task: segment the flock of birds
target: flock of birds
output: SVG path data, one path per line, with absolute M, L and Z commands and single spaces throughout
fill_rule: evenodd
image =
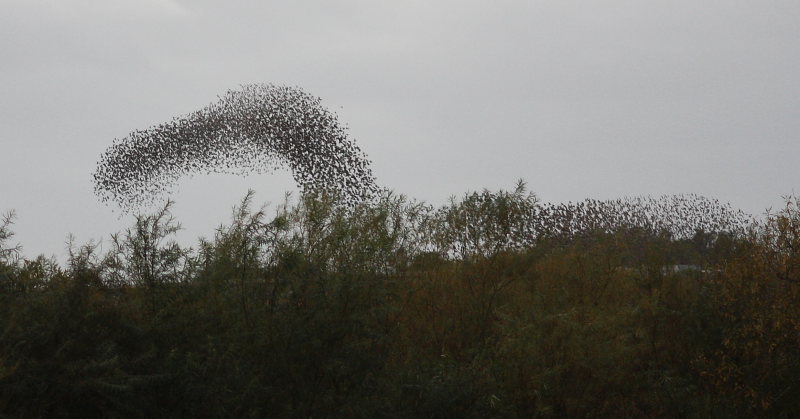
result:
M 134 131 L 121 140 L 117 140 L 104 152 L 93 175 L 96 193 L 103 202 L 114 201 L 126 210 L 135 209 L 151 204 L 173 189 L 179 179 L 187 175 L 215 173 L 230 173 L 242 175 L 267 172 L 288 166 L 301 189 L 306 192 L 332 193 L 351 204 L 368 198 L 378 190 L 366 156 L 347 135 L 346 128 L 339 123 L 336 115 L 322 106 L 320 98 L 309 95 L 299 88 L 269 84 L 243 85 L 240 90 L 230 90 L 215 102 L 202 109 L 147 129 Z
M 632 197 L 613 200 L 588 199 L 576 202 L 558 203 L 539 202 L 533 194 L 524 195 L 519 188 L 515 193 L 485 191 L 468 195 L 461 201 L 439 209 L 430 227 L 433 247 L 452 256 L 461 257 L 473 254 L 485 254 L 500 250 L 521 250 L 534 247 L 543 239 L 560 243 L 569 243 L 579 240 L 597 238 L 596 233 L 609 234 L 621 233 L 628 238 L 640 238 L 658 236 L 677 240 L 696 238 L 698 233 L 705 233 L 714 238 L 720 233 L 739 237 L 748 233 L 756 220 L 743 212 L 716 200 L 693 194 L 666 195 L 659 197 Z
M 228 92 L 203 109 L 150 128 L 133 132 L 121 140 L 116 140 L 102 155 L 94 175 L 95 191 L 102 201 L 114 201 L 126 210 L 137 209 L 152 203 L 171 190 L 181 177 L 201 173 L 231 173 L 243 175 L 266 172 L 287 166 L 303 192 L 330 193 L 350 206 L 376 196 L 379 191 L 365 155 L 349 137 L 335 115 L 321 105 L 321 100 L 297 88 L 270 84 L 251 84 Z M 523 245 L 537 237 L 573 238 L 590 231 L 611 231 L 631 227 L 654 231 L 667 231 L 674 237 L 690 237 L 697 231 L 742 231 L 750 222 L 746 215 L 716 201 L 694 195 L 677 195 L 658 198 L 633 198 L 611 201 L 587 200 L 575 203 L 537 204 L 517 211 L 517 220 L 503 229 L 507 246 Z M 483 207 L 497 196 L 475 194 L 473 204 Z M 483 223 L 471 221 L 464 231 L 468 236 Z
M 657 197 L 634 197 L 612 200 L 599 200 L 589 199 L 574 203 L 549 203 L 537 206 L 532 217 L 535 221 L 532 223 L 535 236 L 571 238 L 595 231 L 613 232 L 622 229 L 637 229 L 654 232 L 664 232 L 677 239 L 689 239 L 698 232 L 726 232 L 736 234 L 743 234 L 753 221 L 752 217 L 716 200 L 693 194 L 680 194 Z

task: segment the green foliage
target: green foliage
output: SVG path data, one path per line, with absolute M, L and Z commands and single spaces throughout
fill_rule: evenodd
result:
M 698 366 L 714 390 L 726 395 L 737 408 L 753 416 L 774 417 L 792 417 L 798 413 L 800 361 L 800 285 L 798 273 L 800 258 L 800 212 L 797 198 L 787 198 L 785 208 L 776 214 L 769 214 L 763 222 L 753 226 L 746 244 L 736 256 L 727 260 L 713 280 L 717 309 L 723 321 L 720 345 L 702 356 L 698 362 Z
M 535 237 L 535 217 L 538 200 L 534 194 L 528 193 L 524 182 L 519 181 L 513 192 L 500 191 L 496 193 L 486 190 L 480 193 L 475 192 L 465 195 L 461 202 L 451 198 L 450 204 L 438 210 L 434 230 L 435 242 L 439 251 L 452 256 L 466 258 L 477 256 L 489 256 L 503 250 L 521 249 L 531 244 L 531 239 Z
M 784 209 L 743 230 L 736 215 L 706 200 L 690 198 L 560 205 L 542 204 L 520 184 L 514 191 L 471 193 L 438 209 L 386 191 L 371 202 L 346 206 L 334 195 L 304 195 L 274 208 L 254 207 L 252 191 L 234 208 L 231 220 L 193 250 L 179 247 L 173 237 L 180 228 L 170 214 L 171 202 L 152 215 L 137 215 L 131 228 L 112 237 L 109 251 L 94 243 L 69 246 L 69 258 L 64 268 L 48 258 L 24 259 L 10 245 L 11 214 L 0 226 L 0 414 L 10 417 L 249 417 L 462 418 L 679 417 L 683 418 L 792 417 L 800 413 L 800 311 L 800 212 L 795 198 Z M 660 215 L 650 224 L 615 211 L 634 211 Z M 678 224 L 682 211 L 695 221 Z M 601 214 L 609 214 L 613 222 L 601 223 Z
M 169 200 L 160 211 L 151 215 L 136 215 L 134 227 L 127 229 L 124 235 L 114 234 L 111 238 L 112 249 L 105 261 L 110 271 L 110 280 L 117 282 L 129 282 L 143 287 L 149 291 L 153 291 L 158 287 L 165 284 L 178 282 L 181 278 L 181 270 L 185 261 L 186 252 L 178 246 L 174 240 L 166 241 L 181 229 L 180 225 L 175 222 L 170 212 L 173 202 Z
M 0 217 L 0 285 L 4 289 L 10 291 L 17 287 L 16 280 L 16 271 L 19 266 L 19 260 L 18 258 L 21 247 L 18 245 L 11 246 L 8 242 L 13 238 L 14 233 L 11 229 L 15 216 L 15 212 L 11 211 Z
M 0 219 L 0 264 L 7 265 L 13 263 L 21 248 L 19 245 L 11 246 L 7 242 L 15 235 L 11 229 L 15 216 L 15 212 L 11 211 L 1 216 Z

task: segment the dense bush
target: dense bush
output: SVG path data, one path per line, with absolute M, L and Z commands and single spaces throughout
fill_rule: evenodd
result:
M 542 203 L 521 184 L 512 192 L 473 192 L 438 209 L 388 192 L 369 203 L 353 206 L 326 195 L 307 195 L 274 209 L 254 208 L 251 193 L 235 208 L 231 221 L 194 249 L 182 248 L 171 238 L 181 228 L 170 215 L 170 203 L 154 214 L 137 216 L 131 229 L 111 237 L 111 249 L 102 254 L 95 245 L 71 246 L 66 266 L 44 258 L 24 259 L 12 242 L 13 213 L 5 216 L 0 226 L 0 408 L 3 417 L 142 417 L 353 417 L 357 418 L 676 417 L 795 417 L 800 411 L 800 215 L 797 200 L 789 199 L 785 209 L 756 222 L 714 201 L 691 196 L 553 205 Z

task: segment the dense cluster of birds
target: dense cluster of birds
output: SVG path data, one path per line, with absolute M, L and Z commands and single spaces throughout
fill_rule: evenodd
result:
M 320 98 L 309 95 L 299 88 L 269 84 L 251 84 L 227 92 L 215 102 L 202 109 L 148 129 L 134 131 L 121 140 L 117 140 L 104 152 L 93 175 L 96 194 L 104 201 L 114 201 L 124 209 L 132 209 L 151 204 L 164 194 L 170 192 L 181 177 L 194 174 L 229 173 L 244 175 L 269 172 L 288 166 L 299 187 L 305 192 L 332 193 L 347 203 L 359 202 L 371 196 L 378 190 L 366 156 L 348 136 L 346 128 L 339 123 L 336 115 L 322 106 Z
M 742 234 L 752 223 L 752 217 L 717 200 L 693 194 L 679 194 L 656 197 L 634 197 L 612 200 L 600 200 L 588 199 L 583 201 L 553 204 L 549 203 L 537 206 L 533 219 L 535 235 L 541 237 L 573 238 L 589 232 L 613 232 L 622 229 L 636 229 L 658 233 L 665 233 L 676 239 L 690 238 L 698 232 L 724 232 L 734 234 Z
M 124 209 L 142 208 L 170 191 L 181 177 L 201 173 L 231 173 L 244 175 L 268 172 L 288 166 L 303 192 L 327 193 L 347 204 L 356 204 L 376 195 L 380 190 L 376 185 L 366 156 L 348 136 L 346 128 L 339 123 L 336 115 L 322 106 L 319 98 L 310 95 L 299 88 L 266 84 L 253 84 L 229 91 L 213 103 L 200 110 L 147 129 L 135 131 L 112 144 L 102 156 L 94 175 L 95 191 L 103 201 L 114 201 Z M 514 192 L 495 194 L 487 191 L 470 195 L 459 205 L 443 208 L 439 214 L 444 224 L 434 229 L 449 232 L 442 239 L 480 248 L 486 239 L 502 247 L 524 247 L 541 238 L 573 239 L 591 232 L 636 229 L 666 233 L 675 238 L 689 238 L 697 232 L 742 232 L 752 221 L 747 215 L 715 200 L 695 195 L 674 195 L 657 198 L 641 197 L 605 201 L 589 199 L 574 203 L 541 203 L 531 194 L 524 194 L 524 184 Z
M 489 254 L 501 250 L 533 248 L 540 240 L 552 240 L 565 243 L 596 237 L 596 233 L 668 237 L 675 240 L 692 239 L 699 233 L 740 236 L 747 233 L 755 221 L 752 217 L 717 200 L 693 194 L 666 195 L 658 197 L 631 197 L 612 200 L 588 199 L 576 202 L 556 203 L 540 202 L 534 194 L 526 192 L 523 182 L 512 192 L 493 192 L 486 190 L 469 194 L 460 201 L 452 200 L 450 204 L 437 210 L 431 227 L 433 247 L 452 256 L 461 257 L 472 254 Z

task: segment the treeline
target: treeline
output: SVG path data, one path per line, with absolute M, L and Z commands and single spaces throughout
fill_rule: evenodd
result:
M 154 214 L 137 216 L 134 225 L 99 245 L 71 245 L 66 266 L 45 258 L 25 259 L 14 246 L 12 214 L 0 222 L 0 416 L 11 418 L 181 418 L 185 417 L 366 418 L 636 418 L 659 417 L 692 418 L 796 417 L 800 412 L 800 216 L 797 199 L 789 199 L 785 208 L 756 222 L 722 204 L 696 196 L 543 204 L 521 184 L 513 191 L 471 193 L 438 209 L 388 192 L 368 204 L 345 206 L 333 197 L 306 195 L 275 208 L 256 208 L 249 194 L 234 211 L 231 221 L 191 250 L 172 241 L 179 224 L 171 217 L 170 203 Z

